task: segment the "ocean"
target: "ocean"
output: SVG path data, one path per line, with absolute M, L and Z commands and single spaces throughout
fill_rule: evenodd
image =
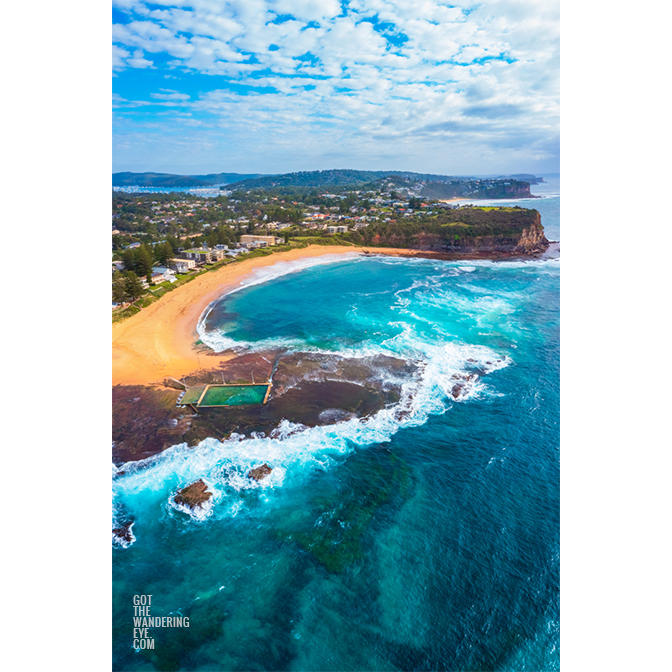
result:
M 284 420 L 272 432 L 207 439 L 194 449 L 181 444 L 142 462 L 126 464 L 113 480 L 114 515 L 130 515 L 134 520 L 132 545 L 113 548 L 113 669 L 119 670 L 559 670 L 559 252 L 557 247 L 543 258 L 523 261 L 445 261 L 353 255 L 265 267 L 207 310 L 198 325 L 202 340 L 216 350 L 235 347 L 244 352 L 320 353 L 371 362 L 381 355 L 414 363 L 413 375 L 400 379 L 394 367 L 379 369 L 377 377 L 402 390 L 399 399 L 365 418 L 338 415 L 312 428 Z M 151 616 L 189 616 L 190 627 L 150 629 L 154 649 L 134 648 L 133 595 L 151 595 Z M 511 202 L 540 210 L 548 239 L 559 241 L 559 183 L 532 187 L 543 198 Z M 170 503 L 177 490 L 201 478 L 213 492 L 211 507 L 194 517 Z M 245 477 L 250 468 L 264 463 L 274 468 L 270 476 L 258 483 Z

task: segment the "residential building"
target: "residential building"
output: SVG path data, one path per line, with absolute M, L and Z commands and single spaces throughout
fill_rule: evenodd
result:
M 225 246 L 221 246 L 219 245 L 214 248 L 210 250 L 213 261 L 219 261 L 225 258 L 228 248 Z
M 263 246 L 280 244 L 284 242 L 284 239 L 276 236 L 270 235 L 267 236 L 259 235 L 246 234 L 241 236 L 240 243 L 265 243 Z
M 331 234 L 340 233 L 344 233 L 348 231 L 348 226 L 342 225 L 339 225 L 335 226 L 328 226 L 327 228 L 327 232 Z
M 189 259 L 180 259 L 176 258 L 174 259 L 170 259 L 169 262 L 170 266 L 174 268 L 178 273 L 185 273 L 195 268 L 196 264 L 195 260 Z
M 155 275 L 161 275 L 163 279 L 158 281 L 158 282 L 167 281 L 172 283 L 176 281 L 175 275 L 175 271 L 169 268 L 165 267 L 152 267 L 152 281 L 157 282 Z
M 192 249 L 185 250 L 181 253 L 188 259 L 194 260 L 197 263 L 210 263 L 213 258 L 212 250 L 205 248 L 196 248 Z

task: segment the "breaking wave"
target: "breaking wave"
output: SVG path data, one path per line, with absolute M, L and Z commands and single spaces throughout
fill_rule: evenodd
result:
M 450 343 L 436 346 L 416 344 L 414 351 L 419 366 L 416 378 L 403 383 L 400 401 L 365 418 L 349 417 L 331 424 L 309 427 L 284 420 L 267 436 L 258 432 L 247 438 L 236 433 L 223 441 L 208 437 L 193 448 L 179 444 L 145 460 L 125 464 L 120 468 L 126 473 L 115 478 L 113 484 L 116 494 L 123 498 L 141 492 L 153 491 L 164 499 L 166 515 L 186 515 L 194 521 L 234 516 L 244 509 L 245 503 L 241 496 L 253 493 L 268 502 L 274 490 L 309 475 L 314 471 L 327 469 L 356 449 L 389 441 L 401 428 L 423 425 L 430 416 L 444 413 L 454 404 L 495 393 L 483 379 L 486 374 L 509 365 L 511 360 L 484 346 Z M 204 507 L 193 510 L 175 503 L 173 498 L 177 491 L 200 478 L 204 480 L 213 494 Z M 265 462 L 274 469 L 269 476 L 258 482 L 247 477 L 248 471 Z

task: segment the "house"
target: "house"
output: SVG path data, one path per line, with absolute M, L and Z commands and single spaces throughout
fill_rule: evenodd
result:
M 327 228 L 327 232 L 331 234 L 340 233 L 344 233 L 348 231 L 348 226 L 340 225 L 336 225 L 338 226 L 328 226 Z
M 213 258 L 212 250 L 208 248 L 196 248 L 192 249 L 184 250 L 182 253 L 186 258 L 194 261 L 197 263 L 210 263 Z
M 231 249 L 226 252 L 226 257 L 230 258 L 234 258 L 240 254 L 247 252 L 247 248 L 242 248 Z
M 155 282 L 160 282 L 167 281 L 171 283 L 176 281 L 175 272 L 174 270 L 164 267 L 152 267 L 152 280 Z M 158 280 L 154 277 L 159 275 L 163 278 Z
M 227 250 L 228 250 L 227 246 L 222 245 L 218 245 L 214 247 L 216 248 L 211 249 L 211 254 L 213 261 L 219 261 L 225 258 Z
M 284 242 L 284 239 L 279 237 L 270 235 L 267 236 L 259 235 L 246 234 L 241 236 L 240 244 L 247 243 L 264 243 L 264 245 L 259 245 L 264 247 L 268 245 L 274 245 L 279 244 Z
M 196 264 L 195 260 L 189 259 L 180 259 L 177 258 L 169 260 L 169 265 L 173 268 L 179 273 L 185 273 L 195 268 Z

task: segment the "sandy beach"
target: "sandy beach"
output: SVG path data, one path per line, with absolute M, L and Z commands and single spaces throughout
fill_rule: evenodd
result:
M 304 248 L 241 261 L 203 275 L 165 295 L 139 313 L 112 327 L 112 350 L 113 384 L 137 384 L 146 385 L 160 382 L 168 376 L 179 378 L 200 368 L 210 368 L 227 359 L 226 354 L 221 357 L 198 355 L 193 346 L 198 338 L 196 328 L 198 319 L 208 304 L 237 286 L 244 277 L 256 269 L 280 262 L 294 261 L 302 258 L 361 252 L 362 248 L 350 246 L 326 246 L 312 245 Z M 394 248 L 369 248 L 373 254 L 387 254 L 397 256 L 415 256 L 416 251 Z

